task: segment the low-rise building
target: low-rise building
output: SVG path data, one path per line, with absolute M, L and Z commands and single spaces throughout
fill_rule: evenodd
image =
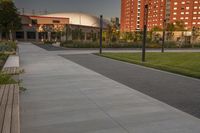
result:
M 79 40 L 88 41 L 93 40 L 99 36 L 99 23 L 100 21 L 98 17 L 83 13 L 53 13 L 55 14 L 41 15 L 20 15 L 22 23 L 22 29 L 13 33 L 13 39 L 15 39 L 21 41 L 45 41 L 43 40 L 50 41 L 58 41 L 75 40 Z M 5 38 L 4 32 L 0 38 Z M 104 29 L 106 26 L 106 22 L 104 22 Z

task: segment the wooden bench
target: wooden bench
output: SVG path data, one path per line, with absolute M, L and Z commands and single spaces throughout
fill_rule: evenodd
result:
M 8 85 L 1 85 L 0 88 L 0 133 L 20 133 L 20 127 L 19 110 L 19 85 L 17 84 L 10 84 Z
M 1 73 L 3 74 L 10 75 L 16 75 L 20 74 L 21 71 L 19 67 L 6 67 L 4 68 L 3 68 Z

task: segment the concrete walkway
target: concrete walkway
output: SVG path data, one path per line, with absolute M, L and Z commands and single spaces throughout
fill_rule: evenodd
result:
M 129 63 L 119 61 L 103 57 L 97 56 L 93 54 L 77 54 L 75 55 L 62 55 L 63 57 L 76 63 L 80 65 L 103 75 L 118 82 L 130 87 L 158 100 L 163 102 L 178 109 L 190 114 L 200 119 L 200 90 L 199 92 L 200 84 L 200 80 L 198 79 L 188 77 L 159 70 L 141 66 Z
M 95 72 L 85 68 L 68 60 L 54 54 L 29 43 L 19 44 L 20 50 L 20 60 L 21 66 L 25 69 L 25 73 L 22 76 L 24 86 L 29 90 L 21 94 L 21 129 L 22 133 L 200 133 L 200 120 L 194 117 L 156 100 L 137 91 L 117 82 L 103 76 Z

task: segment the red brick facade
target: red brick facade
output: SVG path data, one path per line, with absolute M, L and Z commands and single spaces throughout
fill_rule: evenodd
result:
M 171 4 L 170 5 L 171 9 L 170 22 L 175 22 L 176 20 L 180 20 L 184 21 L 185 24 L 187 29 L 191 29 L 195 26 L 196 27 L 200 27 L 200 0 L 171 0 Z
M 149 0 L 149 6 L 148 21 L 148 29 L 151 29 L 156 26 L 161 27 L 163 27 L 163 23 L 165 18 L 166 2 L 165 0 Z
M 142 28 L 143 24 L 144 4 L 144 0 L 122 0 L 121 3 L 121 31 L 124 32 L 131 32 L 136 30 L 140 30 Z
M 186 29 L 191 29 L 195 26 L 196 27 L 200 27 L 200 0 L 121 0 L 121 31 L 124 32 L 129 32 L 138 30 L 142 30 L 143 26 L 143 22 L 144 18 L 143 13 L 144 15 L 144 8 L 145 2 L 148 2 L 149 7 L 148 22 L 148 30 L 149 30 L 156 26 L 163 28 L 163 23 L 165 19 L 169 24 L 169 22 L 173 23 L 177 20 L 183 20 L 186 26 Z

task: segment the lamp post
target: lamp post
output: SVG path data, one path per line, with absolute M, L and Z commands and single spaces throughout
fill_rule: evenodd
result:
M 145 62 L 146 46 L 147 29 L 148 17 L 148 4 L 145 5 L 144 14 L 144 21 L 143 34 L 143 39 L 142 52 L 142 62 Z
M 102 53 L 102 41 L 103 27 L 103 15 L 100 15 L 100 43 L 99 41 L 100 45 L 100 51 L 99 51 L 101 55 Z
M 166 19 L 164 19 L 163 24 L 163 32 L 162 45 L 162 51 L 160 52 L 164 53 L 164 50 L 165 38 L 166 24 Z

